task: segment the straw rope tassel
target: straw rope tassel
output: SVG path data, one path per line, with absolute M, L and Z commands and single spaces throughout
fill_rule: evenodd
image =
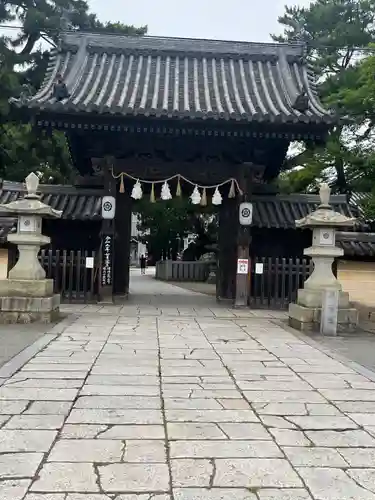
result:
M 232 178 L 230 190 L 228 196 L 228 198 L 235 198 L 236 196 L 235 184 L 233 179 Z
M 124 193 L 125 191 L 124 180 L 124 176 L 125 175 L 121 174 L 120 179 L 120 184 L 119 191 L 120 193 Z
M 178 176 L 178 182 L 176 192 L 176 197 L 181 197 L 182 193 L 181 188 L 180 176 Z
M 200 205 L 203 206 L 207 206 L 207 197 L 206 188 L 203 188 L 203 189 Z
M 150 202 L 153 203 L 157 202 L 156 201 L 155 194 L 155 186 L 153 182 L 152 184 L 150 198 Z

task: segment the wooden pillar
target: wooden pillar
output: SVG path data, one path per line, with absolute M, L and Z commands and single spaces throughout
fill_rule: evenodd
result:
M 115 294 L 128 297 L 129 292 L 129 272 L 130 260 L 131 236 L 132 201 L 128 192 L 121 193 L 117 192 L 116 212 L 115 223 L 116 228 L 115 245 L 114 276 L 114 292 Z
M 241 226 L 239 222 L 239 210 L 241 202 L 251 201 L 251 194 L 254 177 L 264 170 L 263 168 L 252 164 L 243 164 L 239 169 L 237 175 L 237 181 L 243 193 L 234 199 L 224 199 L 220 208 L 219 221 L 219 248 L 217 282 L 217 297 L 219 301 L 225 299 L 229 301 L 236 307 L 247 307 L 249 303 L 250 281 L 249 274 L 237 274 L 237 265 L 238 259 L 242 259 L 247 260 L 250 268 L 250 253 L 251 235 L 249 226 Z
M 100 301 L 105 302 L 113 302 L 113 279 L 114 273 L 113 271 L 114 255 L 115 220 L 102 219 L 101 236 L 101 274 L 100 278 L 101 282 L 100 291 Z M 111 172 L 112 163 L 109 159 L 105 159 L 103 162 L 104 189 L 105 195 L 116 197 L 116 184 Z
M 219 216 L 219 235 L 218 242 L 219 246 L 218 257 L 217 282 L 217 301 L 230 301 L 232 305 L 235 296 L 236 282 L 237 237 L 238 213 L 238 200 L 224 198 L 223 203 L 220 207 Z
M 249 303 L 250 281 L 251 264 L 250 259 L 251 231 L 251 226 L 241 226 L 239 222 L 239 211 L 238 209 L 237 220 L 237 236 L 238 234 L 237 258 L 236 267 L 239 259 L 248 261 L 248 274 L 239 274 L 236 269 L 236 280 L 235 307 L 248 307 Z M 264 170 L 264 166 L 261 166 L 250 163 L 243 163 L 239 171 L 238 182 L 243 195 L 239 197 L 239 202 L 251 202 L 253 186 L 255 180 L 263 176 Z
M 240 260 L 245 260 L 250 264 L 249 258 L 250 244 L 250 230 L 249 226 L 242 226 L 239 222 L 239 209 L 240 203 L 249 201 L 249 196 L 251 188 L 251 179 L 249 169 L 250 165 L 243 164 L 239 172 L 238 182 L 243 194 L 239 196 L 239 199 L 236 226 L 237 230 L 237 250 L 236 273 L 236 278 L 235 307 L 247 307 L 249 299 L 249 272 L 246 274 L 239 274 L 237 268 L 237 262 Z

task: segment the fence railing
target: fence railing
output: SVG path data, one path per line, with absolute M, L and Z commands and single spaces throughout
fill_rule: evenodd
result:
M 96 301 L 98 297 L 99 288 L 98 256 L 96 252 L 82 251 L 50 250 L 41 250 L 39 257 L 41 264 L 46 272 L 46 277 L 54 280 L 54 289 L 55 293 L 61 294 L 62 300 L 70 302 L 91 302 Z M 94 267 L 89 269 L 86 265 L 86 260 L 90 256 L 94 262 Z
M 313 269 L 313 265 L 310 259 L 304 258 L 262 258 L 256 257 L 251 260 L 250 267 L 251 271 L 250 278 L 250 307 L 271 308 L 286 309 L 289 303 L 295 301 L 297 297 L 297 292 L 299 288 L 303 288 L 303 284 L 310 275 Z M 262 274 L 256 274 L 256 264 L 262 264 L 263 267 Z
M 166 260 L 157 262 L 156 267 L 156 279 L 167 281 L 203 282 L 207 280 L 212 266 L 215 265 L 215 262 L 205 261 L 178 261 Z
M 265 308 L 286 309 L 289 303 L 296 300 L 297 293 L 311 273 L 313 268 L 312 260 L 305 258 L 265 258 L 255 257 L 250 260 L 250 291 L 249 306 L 255 308 Z M 100 289 L 99 252 L 55 250 L 41 250 L 39 257 L 41 263 L 46 272 L 47 278 L 54 279 L 54 292 L 61 294 L 62 300 L 66 302 L 94 302 L 98 300 Z M 156 266 L 156 279 L 168 281 L 207 281 L 210 271 L 215 264 L 214 262 L 198 261 L 191 262 L 166 260 L 158 262 Z M 94 269 L 86 268 L 86 257 L 94 258 Z M 263 269 L 261 274 L 256 273 L 257 264 L 262 264 Z M 12 265 L 16 262 L 12 256 Z

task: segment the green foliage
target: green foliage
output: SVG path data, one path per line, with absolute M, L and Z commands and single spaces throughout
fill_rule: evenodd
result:
M 196 235 L 194 240 L 183 253 L 183 260 L 190 261 L 199 260 L 204 254 L 211 253 L 216 254 L 218 249 L 218 218 L 216 214 L 204 214 L 195 215 L 193 232 Z
M 57 43 L 59 34 L 65 28 L 119 33 L 126 35 L 144 35 L 147 31 L 147 27 L 138 28 L 120 23 L 101 23 L 95 14 L 89 12 L 87 2 L 83 0 L 13 0 L 9 1 L 4 0 L 0 2 L 0 23 L 14 23 L 23 27 L 13 40 L 0 36 L 0 178 L 18 181 L 23 181 L 26 175 L 32 171 L 39 171 L 43 182 L 59 183 L 64 182 L 73 182 L 74 170 L 65 138 L 63 134 L 56 132 L 49 134 L 45 131 L 37 131 L 27 125 L 21 125 L 17 116 L 9 104 L 9 98 L 18 96 L 23 92 L 34 92 L 40 87 L 48 62 L 49 50 L 41 49 L 41 41 L 48 41 L 48 48 Z
M 16 181 L 23 181 L 27 174 L 33 171 L 39 173 L 42 182 L 49 183 L 57 183 L 72 182 L 73 170 L 70 161 L 69 154 L 64 135 L 55 131 L 50 137 L 45 131 L 38 132 L 32 129 L 30 125 L 16 125 L 8 123 L 3 125 L 0 129 L 0 178 Z
M 274 39 L 282 42 L 299 40 L 306 43 L 309 57 L 319 75 L 324 76 L 339 78 L 344 70 L 348 68 L 358 55 L 356 48 L 368 46 L 375 38 L 375 0 L 318 0 L 305 7 L 286 7 L 284 15 L 279 18 L 279 22 L 284 28 L 284 33 L 280 36 L 273 35 Z
M 136 209 L 141 218 L 141 222 L 138 225 L 138 230 L 143 233 L 143 241 L 147 243 L 149 252 L 155 260 L 168 256 L 175 259 L 179 251 L 182 250 L 182 239 L 192 233 L 196 234 L 200 240 L 199 236 L 207 230 L 202 218 L 202 214 L 209 215 L 213 212 L 212 207 L 199 207 L 192 205 L 190 201 L 184 197 L 176 197 L 171 200 L 165 201 L 159 200 L 155 203 L 150 203 L 146 198 L 138 202 Z M 201 251 L 201 244 L 199 240 L 199 251 Z
M 336 192 L 346 193 L 359 188 L 368 168 L 368 156 L 372 152 L 364 145 L 363 140 L 367 140 L 372 128 L 372 116 L 375 120 L 374 79 L 375 61 L 369 52 L 358 51 L 358 47 L 369 47 L 375 40 L 375 0 L 317 0 L 307 8 L 287 7 L 285 13 L 278 21 L 285 27 L 282 35 L 274 38 L 280 41 L 293 41 L 300 40 L 307 43 L 307 58 L 314 67 L 317 75 L 321 97 L 326 106 L 332 108 L 344 120 L 332 132 L 326 147 L 318 147 L 308 143 L 303 154 L 287 160 L 280 182 L 281 188 L 286 191 L 314 191 L 319 181 L 328 180 Z M 297 164 L 299 169 L 293 170 Z

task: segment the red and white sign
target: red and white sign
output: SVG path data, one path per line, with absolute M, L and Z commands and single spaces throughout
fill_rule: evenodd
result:
M 245 275 L 248 274 L 249 267 L 249 263 L 248 259 L 238 259 L 237 262 L 237 274 L 241 274 Z

